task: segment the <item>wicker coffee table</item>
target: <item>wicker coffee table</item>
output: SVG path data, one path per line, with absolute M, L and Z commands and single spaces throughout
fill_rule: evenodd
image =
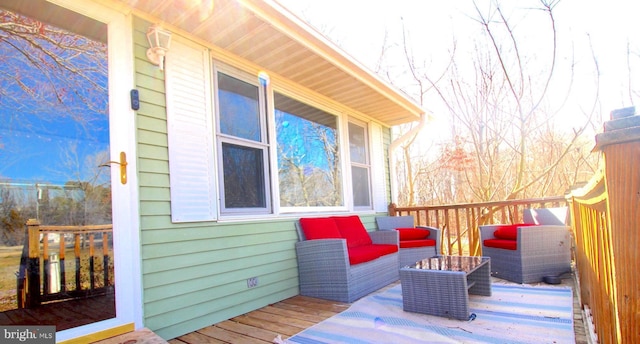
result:
M 463 320 L 469 320 L 469 293 L 478 295 L 491 296 L 490 257 L 449 256 L 436 256 L 425 259 L 400 269 L 400 276 L 403 300 L 403 307 L 405 311 L 421 313 Z

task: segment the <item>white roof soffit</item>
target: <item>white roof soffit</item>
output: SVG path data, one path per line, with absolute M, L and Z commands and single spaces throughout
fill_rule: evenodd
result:
M 323 36 L 300 19 L 272 0 L 212 0 L 213 7 L 202 7 L 203 1 L 173 0 L 119 0 L 137 10 L 136 14 L 145 16 L 149 21 L 156 18 L 169 29 L 177 28 L 260 67 L 268 73 L 278 75 L 358 112 L 389 126 L 420 120 L 420 116 L 425 112 L 418 104 L 360 64 Z

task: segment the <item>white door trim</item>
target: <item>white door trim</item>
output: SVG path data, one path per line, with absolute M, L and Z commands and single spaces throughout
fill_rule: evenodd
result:
M 116 302 L 116 318 L 106 320 L 58 332 L 56 336 L 57 341 L 63 341 L 133 323 L 136 329 L 143 328 L 141 268 L 138 184 L 137 175 L 137 156 L 135 136 L 135 121 L 136 113 L 130 107 L 129 92 L 134 86 L 134 68 L 131 15 L 88 1 L 53 0 L 52 2 L 64 7 L 108 24 L 108 61 L 110 132 L 110 148 L 111 160 L 119 161 L 120 152 L 125 152 L 127 156 L 127 183 L 123 185 L 120 181 L 120 168 L 116 165 L 111 169 L 114 255 Z

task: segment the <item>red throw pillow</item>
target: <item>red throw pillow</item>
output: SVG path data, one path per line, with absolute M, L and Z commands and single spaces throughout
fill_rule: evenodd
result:
M 513 225 L 504 225 L 506 226 L 501 226 L 496 230 L 494 231 L 494 235 L 497 239 L 512 240 L 517 240 L 517 226 Z
M 398 228 L 396 229 L 399 233 L 399 240 L 401 241 L 412 240 L 421 240 L 426 238 L 429 236 L 430 232 L 426 230 L 414 228 Z
M 334 220 L 329 218 L 300 218 L 300 224 L 307 240 L 322 239 L 331 239 L 336 238 L 341 239 L 342 237 Z
M 497 230 L 495 232 L 494 230 L 494 235 L 497 239 L 512 240 L 517 240 L 517 228 L 520 227 L 525 227 L 534 225 L 536 224 L 515 224 L 513 225 L 509 225 L 499 226 Z
M 331 217 L 335 222 L 340 233 L 342 237 L 346 239 L 348 247 L 356 247 L 365 245 L 369 245 L 373 243 L 366 229 L 357 215 L 352 216 L 336 217 Z

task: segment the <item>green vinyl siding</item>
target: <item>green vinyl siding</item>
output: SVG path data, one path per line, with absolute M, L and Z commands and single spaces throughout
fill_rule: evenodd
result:
M 134 17 L 134 44 L 136 75 L 136 88 L 139 92 L 141 106 L 137 113 L 138 171 L 140 207 L 143 301 L 144 324 L 164 338 L 172 338 L 227 319 L 298 294 L 297 266 L 294 247 L 297 237 L 292 219 L 284 221 L 227 222 L 223 223 L 207 222 L 172 224 L 170 202 L 166 110 L 163 73 L 147 61 L 145 32 L 150 23 Z M 247 278 L 258 277 L 258 286 L 250 289 L 247 285 Z
M 137 113 L 136 121 L 140 222 L 144 325 L 167 340 L 254 310 L 298 294 L 298 278 L 295 243 L 298 239 L 293 218 L 285 218 L 215 222 L 171 223 L 171 209 L 164 74 L 146 59 L 147 42 L 145 31 L 152 24 L 134 16 L 135 86 L 140 95 L 140 108 Z M 375 214 L 360 216 L 368 230 L 375 230 Z M 383 128 L 384 148 L 388 148 L 390 140 L 390 128 Z M 248 288 L 247 278 L 258 278 L 258 287 Z M 388 159 L 385 159 L 385 176 L 389 175 Z

